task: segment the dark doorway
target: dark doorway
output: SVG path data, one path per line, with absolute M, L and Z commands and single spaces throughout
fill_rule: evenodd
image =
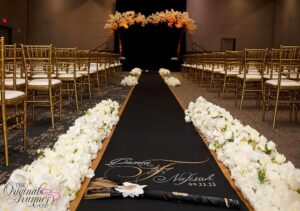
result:
M 221 51 L 225 51 L 227 50 L 232 51 L 236 50 L 236 38 L 221 38 Z
M 4 37 L 5 43 L 6 44 L 12 44 L 12 29 L 9 27 L 4 26 L 0 26 L 0 37 Z

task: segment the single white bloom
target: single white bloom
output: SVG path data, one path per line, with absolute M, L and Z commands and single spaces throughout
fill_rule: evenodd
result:
M 118 192 L 122 193 L 123 197 L 128 197 L 128 196 L 132 198 L 137 197 L 145 192 L 144 191 L 143 189 L 148 185 L 141 185 L 135 184 L 128 182 L 124 182 L 122 186 L 117 186 L 119 187 L 115 188 Z

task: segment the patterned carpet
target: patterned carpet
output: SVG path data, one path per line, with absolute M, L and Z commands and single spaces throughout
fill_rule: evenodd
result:
M 58 115 L 55 119 L 55 130 L 51 129 L 51 125 L 49 109 L 45 108 L 36 111 L 36 119 L 34 122 L 30 121 L 28 131 L 28 148 L 26 152 L 23 151 L 22 138 L 22 130 L 12 130 L 9 134 L 9 154 L 10 164 L 7 168 L 4 163 L 3 140 L 1 135 L 0 152 L 1 155 L 0 160 L 0 184 L 5 183 L 13 170 L 21 167 L 32 162 L 33 160 L 37 158 L 37 150 L 53 146 L 53 145 L 57 140 L 58 136 L 66 132 L 66 131 L 74 122 L 78 117 L 82 116 L 87 109 L 93 107 L 103 99 L 111 99 L 122 103 L 128 94 L 130 87 L 124 87 L 120 85 L 121 78 L 127 73 L 121 73 L 114 78 L 107 87 L 101 88 L 98 92 L 95 88 L 93 100 L 91 100 L 85 95 L 83 99 L 83 105 L 80 105 L 80 111 L 76 111 L 74 102 L 67 102 L 67 98 L 64 98 L 62 121 L 58 123 Z

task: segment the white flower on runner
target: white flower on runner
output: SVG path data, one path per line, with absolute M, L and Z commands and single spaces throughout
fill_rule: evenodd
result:
M 172 87 L 179 86 L 181 85 L 181 83 L 177 78 L 173 77 L 167 77 L 164 79 L 166 84 L 169 86 L 174 86 Z
M 130 72 L 131 75 L 136 76 L 140 76 L 142 73 L 142 69 L 141 69 L 137 67 L 135 68 L 133 68 Z
M 170 75 L 171 71 L 167 69 L 163 68 L 161 68 L 159 69 L 159 73 L 161 76 L 165 76 Z
M 122 194 L 124 198 L 130 196 L 128 197 L 134 198 L 135 196 L 138 197 L 140 195 L 144 194 L 144 190 L 143 189 L 148 185 L 141 185 L 135 184 L 128 182 L 124 182 L 122 186 L 118 186 L 118 187 L 114 189 L 116 190 Z
M 138 84 L 138 78 L 130 75 L 126 77 L 124 77 L 121 81 L 121 85 L 126 86 L 134 86 Z

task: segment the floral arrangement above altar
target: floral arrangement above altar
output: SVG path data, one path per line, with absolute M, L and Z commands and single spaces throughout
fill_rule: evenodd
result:
M 110 17 L 104 27 L 104 28 L 109 30 L 113 32 L 123 27 L 123 28 L 127 29 L 131 26 L 137 24 L 143 26 L 147 24 L 152 24 L 156 25 L 160 23 L 166 23 L 169 27 L 173 27 L 180 28 L 188 32 L 194 32 L 196 28 L 195 21 L 189 17 L 189 13 L 187 12 L 174 11 L 173 9 L 169 10 L 158 12 L 152 14 L 147 17 L 140 13 L 136 13 L 133 11 L 127 11 L 122 13 L 116 12 L 113 16 L 111 13 Z

